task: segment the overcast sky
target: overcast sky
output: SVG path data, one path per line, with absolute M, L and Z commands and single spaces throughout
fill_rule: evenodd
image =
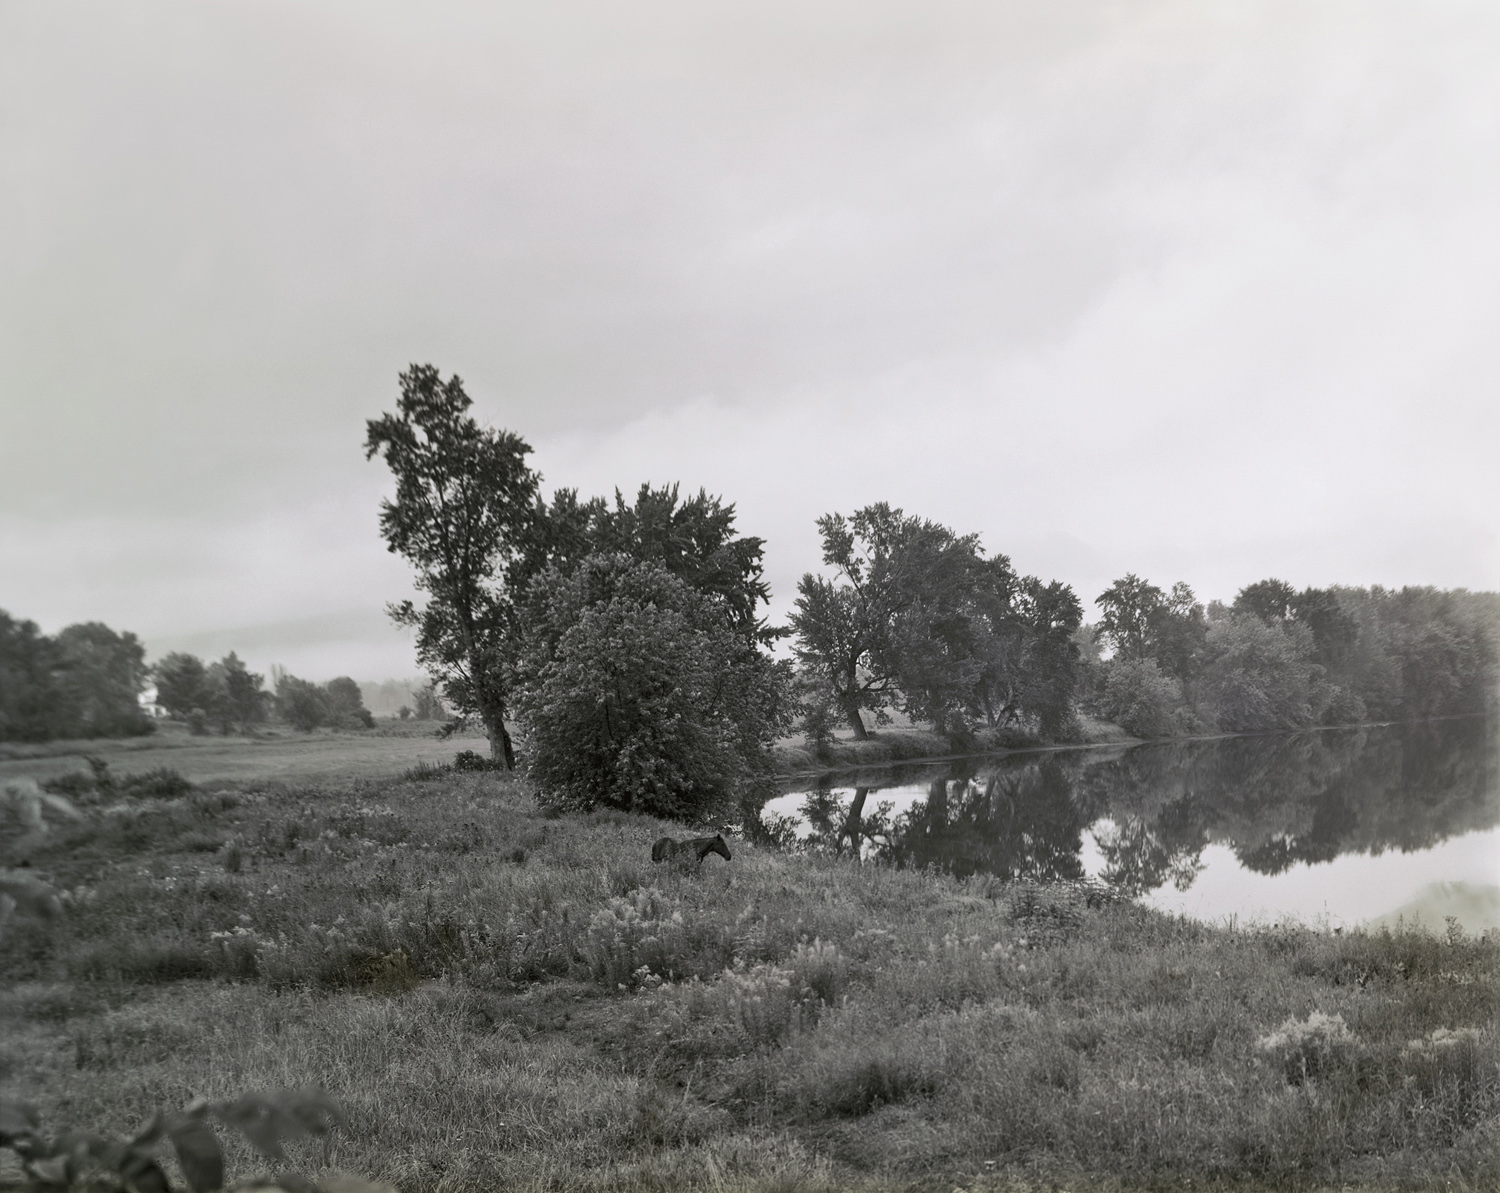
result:
M 1126 570 L 1225 600 L 1251 580 L 1500 588 L 1500 5 L 1476 3 L 942 2 L 529 4 L 5 1 L 0 7 L 0 607 L 51 632 L 83 619 L 139 632 L 152 652 L 239 653 L 316 679 L 412 675 L 411 647 L 381 611 L 410 592 L 408 568 L 379 541 L 375 517 L 389 474 L 363 458 L 364 421 L 394 406 L 397 372 L 417 360 L 463 376 L 481 419 L 524 435 L 546 484 L 597 493 L 677 480 L 737 503 L 741 532 L 763 536 L 778 616 L 819 558 L 814 519 L 881 499 L 971 533 L 1027 573 L 1068 581 L 1087 604 Z

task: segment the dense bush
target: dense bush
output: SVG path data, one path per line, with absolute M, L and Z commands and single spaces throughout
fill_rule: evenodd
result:
M 769 769 L 769 745 L 785 727 L 782 671 L 731 626 L 720 603 L 692 589 L 663 568 L 615 555 L 589 557 L 569 576 L 550 569 L 531 584 L 528 607 L 528 631 L 520 661 L 516 710 L 528 736 L 528 765 L 546 807 L 588 809 L 599 805 L 687 820 L 699 820 L 729 807 L 742 780 Z
M 1146 738 L 1163 738 L 1190 731 L 1195 727 L 1195 719 L 1185 702 L 1181 684 L 1176 678 L 1162 673 L 1154 659 L 1135 660 L 1119 659 L 1103 665 L 1103 682 L 1098 704 L 1102 715 L 1135 736 Z

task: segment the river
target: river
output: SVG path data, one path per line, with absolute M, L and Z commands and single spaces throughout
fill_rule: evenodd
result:
M 1419 922 L 1442 932 L 1449 916 L 1471 934 L 1500 926 L 1500 723 L 1474 718 L 1418 723 L 1091 748 L 1033 751 L 835 774 L 798 782 L 763 805 L 761 823 L 788 845 L 857 854 L 901 866 L 937 865 L 962 876 L 985 872 L 1007 879 L 1058 880 L 1092 878 L 1155 907 L 1210 922 L 1269 923 L 1288 921 L 1335 927 Z

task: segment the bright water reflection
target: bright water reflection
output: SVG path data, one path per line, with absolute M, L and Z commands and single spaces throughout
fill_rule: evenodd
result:
M 1455 914 L 1469 931 L 1500 925 L 1500 786 L 1494 723 L 1474 719 L 1305 733 L 1022 754 L 828 777 L 823 785 L 775 797 L 762 809 L 763 824 L 812 848 L 849 851 L 907 866 L 938 864 L 962 876 L 975 873 L 1043 880 L 1095 877 L 1152 905 L 1204 919 L 1272 920 L 1287 917 L 1345 925 L 1413 911 L 1440 927 L 1444 914 Z

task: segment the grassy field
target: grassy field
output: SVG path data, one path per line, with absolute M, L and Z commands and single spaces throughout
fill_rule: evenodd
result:
M 115 770 L 126 773 L 169 767 L 196 784 L 267 781 L 302 783 L 393 776 L 419 763 L 437 764 L 450 761 L 457 750 L 471 749 L 487 756 L 490 748 L 485 738 L 469 736 L 438 740 L 432 722 L 382 722 L 376 730 L 358 733 L 271 731 L 252 736 L 194 736 L 181 726 L 169 723 L 146 737 L 0 745 L 0 780 L 23 775 L 43 781 L 74 771 L 87 771 L 85 757 L 100 757 Z
M 1500 940 L 1411 934 L 1212 929 L 1109 900 L 1099 889 L 998 884 L 765 850 L 735 839 L 732 862 L 711 855 L 700 869 L 650 862 L 651 840 L 681 827 L 617 814 L 545 819 L 520 781 L 491 773 L 434 778 L 210 784 L 177 799 L 125 799 L 55 829 L 29 860 L 67 893 L 60 919 L 10 928 L 4 942 L 3 1079 L 7 1090 L 36 1101 L 48 1123 L 130 1131 L 155 1108 L 264 1088 L 321 1083 L 349 1108 L 353 1130 L 293 1158 L 308 1171 L 339 1169 L 391 1180 L 403 1190 L 881 1188 L 1080 1190 L 1212 1188 L 1492 1190 L 1500 1186 Z M 232 1155 L 231 1174 L 258 1167 L 244 1152 Z

